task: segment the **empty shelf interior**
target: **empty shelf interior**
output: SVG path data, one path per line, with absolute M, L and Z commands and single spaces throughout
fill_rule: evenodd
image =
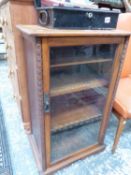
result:
M 85 124 L 86 123 L 92 122 L 101 118 L 102 114 L 102 110 L 104 103 L 105 99 L 105 95 L 103 95 L 99 90 L 98 92 L 92 89 L 92 90 L 85 91 L 80 93 L 73 93 L 69 95 L 65 95 L 56 97 L 52 97 L 51 102 L 51 110 L 52 108 L 51 117 L 51 131 L 54 132 L 65 130 L 76 126 Z
M 100 78 L 99 73 L 97 73 L 95 74 L 87 70 L 84 72 L 86 73 L 82 72 L 68 73 L 62 72 L 52 75 L 51 80 L 51 92 L 50 90 L 51 96 L 55 96 L 62 95 L 70 93 L 77 92 L 84 90 L 90 89 L 92 88 L 106 86 L 108 81 L 104 78 Z

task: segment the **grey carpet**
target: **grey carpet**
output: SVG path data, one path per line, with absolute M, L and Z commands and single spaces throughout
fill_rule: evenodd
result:
M 13 175 L 12 170 L 10 157 L 9 153 L 9 149 L 7 139 L 6 130 L 4 121 L 2 107 L 0 102 L 0 175 Z

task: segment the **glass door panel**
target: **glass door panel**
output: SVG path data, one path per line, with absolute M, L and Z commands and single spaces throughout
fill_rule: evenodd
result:
M 99 130 L 103 112 L 106 101 L 106 98 L 110 80 L 116 47 L 116 45 L 105 44 L 101 45 L 97 45 L 66 47 L 61 47 L 51 48 L 50 62 L 51 64 L 50 68 L 51 80 L 50 84 L 51 88 L 50 92 L 51 98 L 50 97 L 51 109 L 51 163 L 55 162 L 76 152 L 86 148 L 92 145 L 97 143 Z

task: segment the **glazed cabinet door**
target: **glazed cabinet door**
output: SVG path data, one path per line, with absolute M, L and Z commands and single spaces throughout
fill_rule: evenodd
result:
M 78 151 L 85 148 L 97 143 L 101 120 L 105 104 L 112 71 L 112 64 L 113 64 L 116 45 L 109 44 L 101 45 L 88 45 L 68 47 L 63 47 L 51 48 L 50 55 L 50 74 L 51 78 L 50 83 L 51 88 L 50 92 L 51 114 L 51 161 L 54 162 Z
M 47 42 L 45 45 L 43 44 L 45 60 L 43 61 L 44 71 L 43 75 L 45 80 L 44 84 L 45 114 L 45 122 L 47 161 L 47 166 L 66 160 L 70 159 L 84 151 L 88 151 L 89 149 L 93 149 L 93 146 L 99 143 L 99 136 L 100 130 L 102 126 L 102 122 L 104 117 L 105 109 L 107 110 L 111 104 L 108 100 L 109 92 L 111 96 L 112 95 L 110 91 L 114 88 L 114 84 L 112 88 L 111 85 L 112 76 L 116 78 L 113 71 L 113 67 L 115 63 L 115 58 L 118 59 L 118 52 L 119 44 L 107 39 L 102 45 L 100 40 L 93 44 L 88 43 L 88 38 L 87 40 L 87 44 L 69 44 L 70 46 L 64 44 L 63 46 L 53 46 L 47 47 Z M 119 65 L 117 65 L 116 70 L 118 70 Z

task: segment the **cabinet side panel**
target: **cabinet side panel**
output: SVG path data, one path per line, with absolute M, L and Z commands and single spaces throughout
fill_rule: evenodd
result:
M 29 101 L 28 103 L 27 85 L 26 87 L 27 82 L 26 75 L 26 66 L 24 53 L 23 44 L 21 33 L 17 30 L 16 25 L 19 24 L 36 24 L 37 22 L 37 14 L 33 4 L 33 1 L 28 2 L 16 1 L 10 1 L 10 13 L 12 26 L 12 30 L 14 35 L 15 51 L 16 58 L 16 62 L 18 66 L 18 78 L 19 88 L 20 94 L 22 98 L 21 105 L 22 116 L 24 124 L 25 129 L 29 132 L 30 132 L 30 117 L 29 113 L 30 113 L 28 105 Z
M 30 113 L 31 117 L 32 133 L 33 135 L 38 149 L 39 155 L 36 156 L 39 157 L 40 163 L 41 161 L 44 169 L 44 163 L 45 161 L 43 160 L 45 156 L 44 155 L 44 136 L 42 135 L 43 131 L 43 99 L 42 78 L 42 69 L 41 50 L 41 41 L 38 39 L 33 38 L 30 40 L 25 40 L 26 59 L 27 65 L 27 75 L 28 87 L 29 101 Z

